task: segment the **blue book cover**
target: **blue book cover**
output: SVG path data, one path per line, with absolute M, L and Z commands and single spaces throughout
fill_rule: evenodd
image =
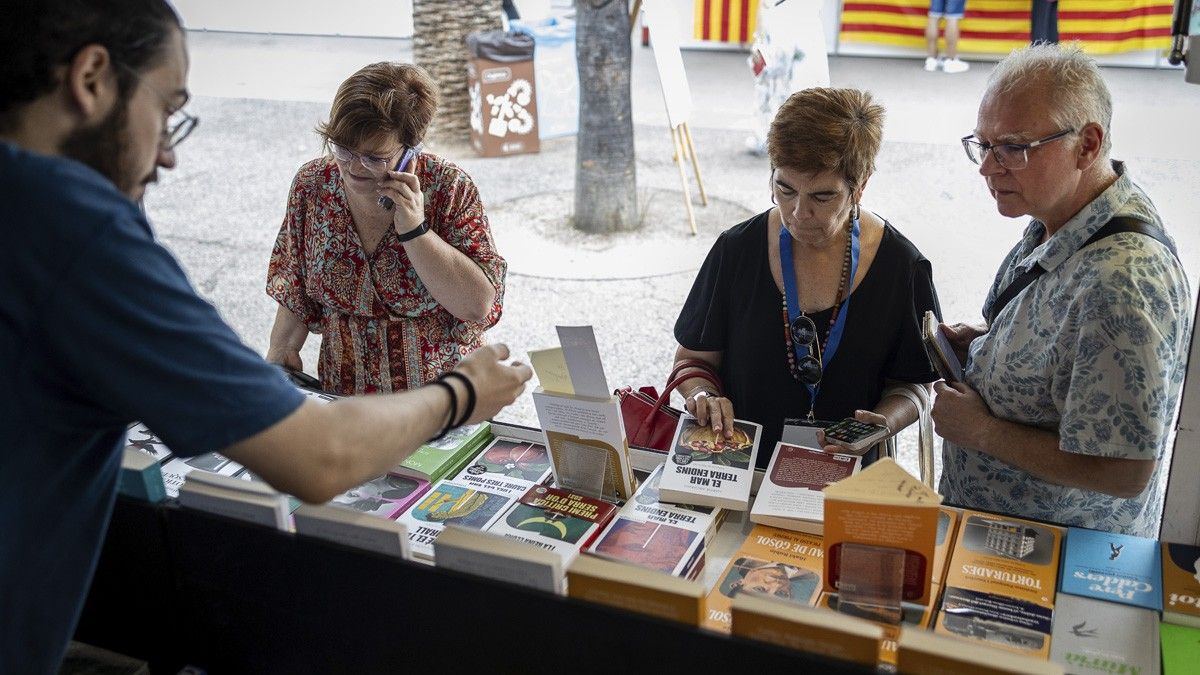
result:
M 1072 527 L 1068 531 L 1064 548 L 1062 573 L 1060 577 L 1060 592 L 1075 595 L 1122 603 L 1162 611 L 1160 548 L 1156 540 Z

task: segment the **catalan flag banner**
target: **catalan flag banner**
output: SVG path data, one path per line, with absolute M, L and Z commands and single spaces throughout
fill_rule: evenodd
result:
M 1079 41 L 1086 52 L 1094 54 L 1112 54 L 1131 51 L 1169 48 L 1173 5 L 1172 0 L 1060 0 L 1058 4 L 1058 28 L 1061 42 Z M 840 40 L 844 42 L 892 45 L 924 49 L 929 0 L 845 0 L 841 19 Z M 1006 53 L 1029 43 L 1031 0 L 967 0 L 964 16 L 960 23 L 959 51 L 967 53 Z
M 748 43 L 753 40 L 759 0 L 694 0 L 693 22 L 695 39 L 705 41 Z

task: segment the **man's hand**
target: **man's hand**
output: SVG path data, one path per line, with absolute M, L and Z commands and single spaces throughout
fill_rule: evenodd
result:
M 722 433 L 726 439 L 732 438 L 734 426 L 734 414 L 731 400 L 724 397 L 710 395 L 708 391 L 701 390 L 684 399 L 687 412 L 695 416 L 699 425 L 704 426 L 711 426 L 714 433 Z
M 948 384 L 944 382 L 938 382 L 933 385 L 936 396 L 931 414 L 937 434 L 959 446 L 982 450 L 991 427 L 996 418 L 992 416 L 981 396 L 973 389 L 964 383 Z
M 985 324 L 973 325 L 957 323 L 952 325 L 940 324 L 939 329 L 943 332 L 960 362 L 965 367 L 967 361 L 970 345 L 972 341 L 988 332 L 988 328 Z
M 507 365 L 500 362 L 509 357 L 509 348 L 503 344 L 483 346 L 471 353 L 460 362 L 455 370 L 468 378 L 475 387 L 476 395 L 476 405 L 467 423 L 474 423 L 490 419 L 502 409 L 513 402 L 525 390 L 525 384 L 533 375 L 530 367 L 518 362 Z M 466 405 L 465 394 L 460 390 L 458 398 L 460 411 L 455 411 L 455 418 L 461 414 L 461 407 Z M 461 384 L 448 377 L 448 382 L 457 389 Z

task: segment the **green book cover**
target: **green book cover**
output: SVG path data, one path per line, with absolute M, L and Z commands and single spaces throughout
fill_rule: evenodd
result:
M 485 422 L 474 425 L 466 425 L 453 430 L 441 439 L 425 444 L 395 467 L 394 472 L 416 478 L 421 478 L 433 483 L 462 468 L 474 455 L 490 437 L 490 424 Z
M 1164 675 L 1182 675 L 1196 672 L 1196 664 L 1200 662 L 1200 629 L 1166 623 L 1160 623 L 1160 629 L 1163 669 Z

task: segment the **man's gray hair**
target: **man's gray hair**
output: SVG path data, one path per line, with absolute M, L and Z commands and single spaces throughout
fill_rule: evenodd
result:
M 1077 132 L 1088 123 L 1095 122 L 1105 130 L 1100 159 L 1107 159 L 1111 148 L 1110 132 L 1112 113 L 1112 101 L 1110 93 L 1094 60 L 1085 54 L 1078 45 L 1037 44 L 1014 51 L 994 68 L 987 83 L 987 92 L 994 95 L 1005 95 L 1038 85 L 1047 95 L 1048 115 L 1059 129 L 1073 129 Z

